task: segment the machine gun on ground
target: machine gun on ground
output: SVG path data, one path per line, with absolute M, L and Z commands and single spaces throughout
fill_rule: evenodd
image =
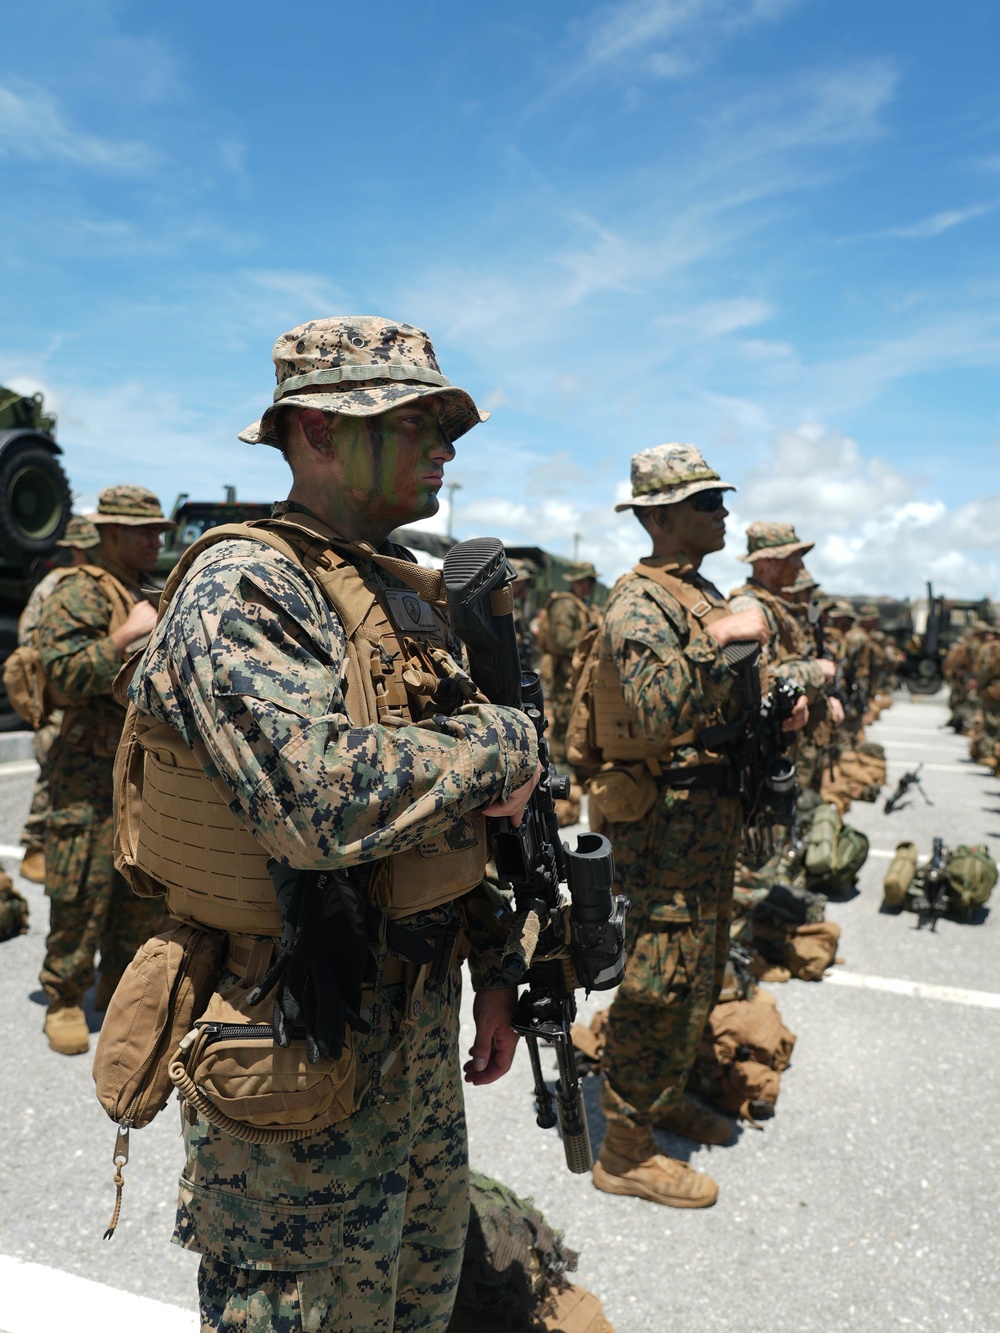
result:
M 580 834 L 575 852 L 560 842 L 554 800 L 568 795 L 568 780 L 558 775 L 549 758 L 541 684 L 535 673 L 521 673 L 509 585 L 514 575 L 499 539 L 481 538 L 455 545 L 444 559 L 443 574 L 454 630 L 466 646 L 471 677 L 492 703 L 521 709 L 536 727 L 542 774 L 517 829 L 506 819 L 496 820 L 492 843 L 499 880 L 513 890 L 515 913 L 503 966 L 511 985 L 525 983 L 512 1025 L 525 1038 L 533 1071 L 537 1124 L 546 1129 L 560 1123 L 568 1169 L 579 1174 L 591 1169 L 592 1155 L 570 1030 L 576 1014 L 575 987 L 601 991 L 618 985 L 624 974 L 624 919 L 628 904 L 622 897 L 612 898 L 614 867 L 611 843 L 602 834 Z M 545 1083 L 539 1056 L 538 1039 L 548 1041 L 555 1049 L 559 1073 L 554 1099 Z M 571 895 L 567 905 L 559 889 L 565 882 Z
M 889 814 L 897 807 L 910 788 L 915 786 L 928 805 L 934 804 L 927 795 L 922 786 L 920 771 L 923 766 L 921 762 L 916 769 L 905 773 L 900 778 L 895 790 L 886 800 L 884 804 L 884 813 Z
M 930 923 L 931 931 L 936 931 L 938 917 L 948 910 L 948 878 L 946 868 L 946 859 L 942 837 L 935 837 L 933 841 L 933 849 L 931 861 L 923 871 L 919 893 L 914 896 L 913 907 L 918 913 L 917 930 Z

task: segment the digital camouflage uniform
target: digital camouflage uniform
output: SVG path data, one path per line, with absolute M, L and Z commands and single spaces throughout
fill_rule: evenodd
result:
M 532 775 L 537 761 L 533 727 L 520 712 L 473 703 L 415 726 L 351 726 L 341 686 L 347 647 L 344 629 L 306 570 L 281 552 L 249 541 L 225 541 L 197 557 L 156 631 L 130 693 L 138 709 L 176 728 L 190 747 L 200 740 L 233 798 L 231 807 L 270 855 L 296 867 L 335 868 L 370 864 L 451 830 L 461 817 L 508 796 Z M 348 1119 L 295 1144 L 266 1147 L 243 1144 L 198 1118 L 189 1129 L 174 1241 L 202 1254 L 199 1282 L 203 1329 L 264 1333 L 445 1330 L 461 1267 L 468 1211 L 466 1136 L 458 1057 L 459 974 L 454 966 L 441 984 L 427 984 L 417 1024 L 382 1082 L 383 1102 L 370 1095 Z M 418 329 L 370 318 L 316 321 L 278 340 L 274 354 L 280 380 L 302 373 L 301 349 L 343 369 L 348 384 L 337 402 L 378 413 L 413 394 L 412 381 L 372 381 L 352 390 L 352 345 L 413 368 L 415 338 L 425 344 L 430 382 L 442 383 L 429 341 Z M 377 1015 L 372 990 L 366 986 L 364 1014 L 373 1031 L 354 1036 L 363 1072 L 395 1042 L 404 996 L 401 986 L 386 986 Z M 471 914 L 473 985 L 501 985 L 498 950 L 481 947 Z M 448 904 L 399 922 L 415 930 L 443 928 L 456 919 L 458 907 Z M 371 586 L 395 587 L 393 579 L 362 558 L 350 556 Z M 267 415 L 240 438 L 268 440 Z M 322 393 L 304 401 L 324 407 Z
M 109 634 L 111 608 L 93 575 L 80 570 L 62 579 L 45 601 L 37 627 L 37 645 L 47 681 L 61 693 L 81 698 L 81 706 L 67 709 L 49 754 L 50 809 L 45 834 L 46 893 L 50 900 L 50 925 L 40 980 L 49 999 L 77 1005 L 93 980 L 95 953 L 99 950 L 102 976 L 118 978 L 140 945 L 167 922 L 160 902 L 137 898 L 112 865 L 113 760 L 125 712 L 111 697 L 111 687 L 123 660 Z M 115 576 L 134 602 L 139 589 L 127 587 L 127 575 L 110 567 L 98 552 L 91 559 Z
M 49 806 L 48 773 L 51 748 L 61 728 L 62 712 L 57 708 L 45 723 L 35 731 L 33 746 L 34 756 L 39 767 L 28 817 L 23 828 L 20 841 L 27 851 L 43 848 Z M 45 600 L 74 567 L 60 566 L 49 571 L 33 589 L 18 621 L 18 643 L 22 645 L 31 645 Z M 88 519 L 75 515 L 70 518 L 63 538 L 56 542 L 57 547 L 72 548 L 85 552 L 97 546 L 100 539 L 95 525 Z
M 554 763 L 564 764 L 566 760 L 566 735 L 572 699 L 571 665 L 576 648 L 582 637 L 597 621 L 597 615 L 587 603 L 570 590 L 552 593 L 545 607 L 546 632 L 543 643 L 542 676 L 548 722 L 547 737 Z M 597 578 L 593 565 L 580 564 L 566 572 L 569 579 Z
M 832 730 L 825 692 L 826 677 L 815 657 L 815 643 L 802 626 L 799 608 L 752 577 L 746 583 L 729 594 L 730 611 L 737 613 L 755 606 L 763 613 L 771 635 L 765 649 L 770 677 L 791 679 L 804 689 L 810 708 L 809 723 L 796 740 L 795 761 L 799 785 L 803 790 L 818 784 L 825 747 L 831 742 Z M 799 541 L 791 525 L 772 522 L 756 522 L 748 528 L 748 554 L 738 558 L 752 564 L 755 558 L 780 558 L 812 549 L 812 544 Z
M 741 830 L 740 797 L 709 788 L 691 790 L 662 786 L 650 813 L 638 822 L 614 822 L 606 829 L 614 847 L 617 888 L 632 903 L 626 921 L 626 974 L 608 1013 L 602 1103 L 607 1114 L 651 1127 L 680 1105 L 706 1020 L 721 988 L 728 948 L 734 871 Z M 605 608 L 601 631 L 602 649 L 613 661 L 635 733 L 651 744 L 668 748 L 672 739 L 739 712 L 734 677 L 717 642 L 667 589 L 648 578 L 629 573 L 616 583 Z M 635 455 L 632 462 L 633 500 L 617 507 L 677 502 L 704 489 L 728 489 L 692 445 L 664 445 Z M 641 562 L 682 579 L 711 603 L 725 609 L 725 598 L 682 557 Z M 703 752 L 690 742 L 674 749 L 669 766 L 703 762 Z

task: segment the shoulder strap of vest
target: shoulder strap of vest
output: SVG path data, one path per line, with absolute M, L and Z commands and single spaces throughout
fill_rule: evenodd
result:
M 685 579 L 658 567 L 638 563 L 631 572 L 639 576 L 647 578 L 669 592 L 701 626 L 706 626 L 730 613 L 725 605 L 718 605 L 707 598 L 704 591 Z
M 71 568 L 70 573 L 84 573 L 96 582 L 111 608 L 111 615 L 108 633 L 112 633 L 124 624 L 136 602 L 135 596 L 118 578 L 105 568 L 99 565 L 83 564 Z

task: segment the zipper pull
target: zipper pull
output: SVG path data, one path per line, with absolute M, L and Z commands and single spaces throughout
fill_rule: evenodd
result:
M 131 1123 L 126 1117 L 119 1124 L 113 1156 L 115 1171 L 113 1179 L 116 1189 L 116 1197 L 112 1219 L 103 1237 L 106 1241 L 112 1239 L 118 1224 L 121 1209 L 124 1180 L 122 1172 L 129 1159 L 129 1138 Z

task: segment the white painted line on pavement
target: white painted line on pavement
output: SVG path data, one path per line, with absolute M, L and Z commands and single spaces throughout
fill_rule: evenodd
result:
M 0 859 L 8 859 L 15 858 L 19 860 L 23 858 L 26 849 L 22 846 L 13 846 L 0 844 Z M 0 1330 L 0 1333 L 6 1333 L 6 1331 Z
M 199 1320 L 194 1312 L 130 1293 L 50 1267 L 0 1255 L 0 1328 L 6 1333 L 106 1333 L 110 1330 L 141 1328 L 144 1333 L 195 1333 Z
M 897 740 L 890 737 L 883 737 L 879 743 L 884 744 L 884 748 L 901 749 L 924 750 L 928 748 L 927 743 Z M 946 738 L 932 736 L 927 739 L 941 743 L 948 744 Z M 960 754 L 967 747 L 963 745 L 950 747 Z
M 38 771 L 38 764 L 33 760 L 14 761 L 0 764 L 0 778 L 16 776 Z
M 850 987 L 887 992 L 917 998 L 935 1000 L 1000 1011 L 1000 994 L 871 975 L 846 972 L 839 968 L 833 968 L 824 973 L 824 981 Z
M 963 773 L 975 776 L 982 776 L 989 775 L 991 771 L 984 766 L 975 764 L 949 765 L 930 763 L 924 762 L 922 766 L 924 770 L 940 772 Z M 903 767 L 909 766 L 910 760 L 887 757 L 887 763 Z

